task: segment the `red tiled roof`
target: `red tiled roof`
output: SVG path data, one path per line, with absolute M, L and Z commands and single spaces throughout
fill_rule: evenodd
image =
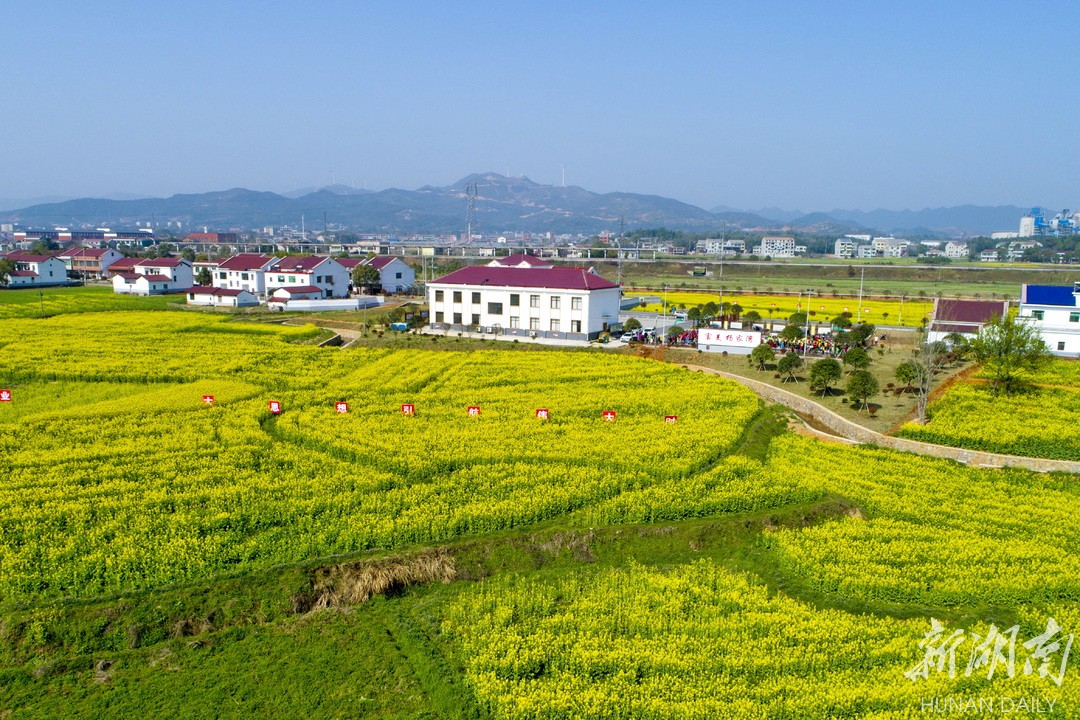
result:
M 396 258 L 388 256 L 376 256 L 368 260 L 363 264 L 369 265 L 378 269 L 382 269 L 396 259 Z
M 71 257 L 82 257 L 99 258 L 103 257 L 106 253 L 110 252 L 110 248 L 78 248 L 71 253 Z
M 275 260 L 275 258 L 259 254 L 239 254 L 229 258 L 229 259 L 219 263 L 218 268 L 235 271 L 247 271 L 261 269 L 266 267 Z
M 979 332 L 979 326 L 975 324 L 956 324 L 935 322 L 931 323 L 930 330 L 932 331 L 948 333 L 975 334 Z
M 118 259 L 109 265 L 109 271 L 116 271 L 135 267 L 139 262 L 138 258 L 123 257 Z
M 183 291 L 189 294 L 202 294 L 234 297 L 240 295 L 245 290 L 202 286 L 193 286 Z
M 307 285 L 305 286 L 290 286 L 277 288 L 272 292 L 276 293 L 280 291 L 287 291 L 291 294 L 321 293 L 323 289 L 316 286 Z
M 17 277 L 36 277 L 40 274 L 32 271 L 14 270 L 9 273 L 10 276 Z
M 477 286 L 544 288 L 576 290 L 591 290 L 615 288 L 620 286 L 582 268 L 563 267 L 557 268 L 528 268 L 477 266 L 469 266 L 450 273 L 436 280 L 437 284 L 459 284 Z
M 119 276 L 124 279 L 130 281 L 135 281 L 141 278 L 144 278 L 151 282 L 168 282 L 172 281 L 169 277 L 157 274 L 122 273 L 119 273 Z
M 312 270 L 328 259 L 327 258 L 318 256 L 296 257 L 282 257 L 272 266 L 271 270 L 275 272 L 307 272 Z
M 939 299 L 935 302 L 934 322 L 973 323 L 979 324 L 988 322 L 993 316 L 1002 316 L 1006 311 L 1005 301 L 957 300 Z
M 143 267 L 177 267 L 183 263 L 188 262 L 182 258 L 164 257 L 163 258 L 145 259 L 136 264 Z
M 8 253 L 4 256 L 8 259 L 19 262 L 43 262 L 53 258 L 53 256 L 47 255 L 37 255 L 26 253 L 22 251 L 13 251 Z
M 523 263 L 535 267 L 550 267 L 551 264 L 532 255 L 521 253 L 516 253 L 503 258 L 499 258 L 493 261 L 501 266 L 515 266 Z
M 336 259 L 338 263 L 347 269 L 351 270 L 357 266 L 364 263 L 364 258 L 356 258 L 350 257 L 348 258 L 338 258 Z

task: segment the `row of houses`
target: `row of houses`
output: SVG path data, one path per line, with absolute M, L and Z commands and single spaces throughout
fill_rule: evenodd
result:
M 1070 286 L 1022 285 L 1018 314 L 1022 319 L 1036 328 L 1049 349 L 1055 355 L 1080 358 L 1080 281 Z M 927 337 L 931 341 L 943 340 L 952 332 L 972 337 L 993 317 L 1008 313 L 1010 302 L 1004 301 L 954 300 L 936 299 Z

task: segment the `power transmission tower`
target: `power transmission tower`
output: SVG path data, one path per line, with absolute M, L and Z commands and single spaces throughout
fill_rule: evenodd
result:
M 467 244 L 471 246 L 473 242 L 473 232 L 476 225 L 476 210 L 477 182 L 466 184 L 466 192 L 468 200 L 467 211 Z

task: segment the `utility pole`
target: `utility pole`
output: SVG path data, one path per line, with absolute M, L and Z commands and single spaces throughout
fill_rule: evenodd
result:
M 865 267 L 861 268 L 860 279 L 858 302 L 858 318 L 859 322 L 862 322 L 862 310 L 863 288 L 863 284 L 865 273 Z
M 806 324 L 804 334 L 804 346 L 803 357 L 806 358 L 808 353 L 808 349 L 809 343 L 808 344 L 809 326 L 810 322 L 809 318 L 809 314 L 811 303 L 812 289 L 807 289 L 808 299 L 807 309 L 805 313 L 806 317 Z

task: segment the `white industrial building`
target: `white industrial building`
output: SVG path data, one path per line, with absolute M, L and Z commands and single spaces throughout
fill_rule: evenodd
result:
M 595 339 L 618 321 L 622 287 L 605 279 L 594 271 L 576 267 L 511 267 L 488 265 L 462 268 L 427 284 L 431 328 L 435 330 L 468 330 L 472 328 L 503 335 L 585 340 Z
M 1052 353 L 1062 356 L 1076 357 L 1080 356 L 1080 283 L 1076 283 L 1072 286 L 1048 286 L 1023 284 L 1021 294 L 1019 316 L 1039 329 L 1043 339 Z
M 793 257 L 796 255 L 797 249 L 794 237 L 780 236 L 766 236 L 762 238 L 761 243 L 753 248 L 753 254 L 760 256 L 764 256 L 776 258 Z

